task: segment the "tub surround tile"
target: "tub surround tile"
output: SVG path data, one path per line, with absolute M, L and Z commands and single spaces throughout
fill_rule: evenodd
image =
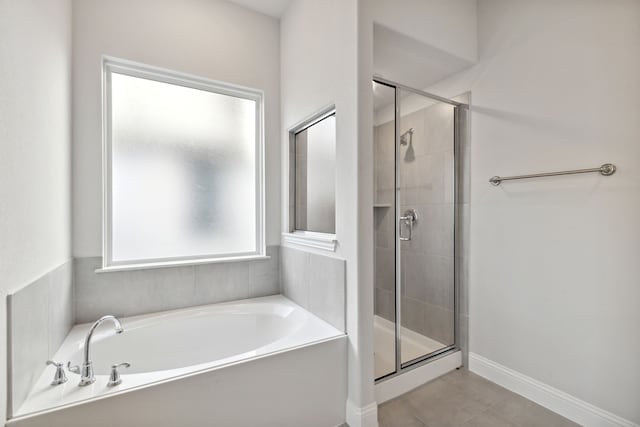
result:
M 282 293 L 289 298 L 304 308 L 308 308 L 309 296 L 309 288 L 308 281 L 306 276 L 309 262 L 309 253 L 304 251 L 299 250 L 286 247 L 282 247 L 281 252 L 282 255 L 281 264 Z
M 281 247 L 281 258 L 282 293 L 301 306 L 340 330 L 344 331 L 346 327 L 345 320 L 346 262 L 341 259 L 321 255 L 287 247 Z
M 17 409 L 27 396 L 29 391 L 43 370 L 49 354 L 48 350 L 49 340 L 48 298 L 50 275 L 47 274 L 12 296 L 10 300 L 11 310 L 11 361 L 13 410 Z
M 250 269 L 241 263 L 221 263 L 219 264 L 214 264 L 195 266 L 195 291 L 194 300 L 201 304 L 209 304 L 241 299 L 245 299 L 249 297 L 249 291 Z
M 52 271 L 49 289 L 49 303 L 48 318 L 50 330 L 49 337 L 49 356 L 52 356 L 60 346 L 75 323 L 75 310 L 73 288 L 73 262 L 69 261 Z
M 194 274 L 193 267 L 182 267 L 103 273 L 95 273 L 96 269 L 101 267 L 101 257 L 77 258 L 75 273 L 76 313 L 77 321 L 81 323 L 94 321 L 104 315 L 109 314 L 117 316 L 128 316 L 191 306 L 194 300 Z
M 45 368 L 45 362 L 53 356 L 75 322 L 75 316 L 73 304 L 72 263 L 70 259 L 23 288 L 8 296 L 9 336 L 9 352 L 11 400 L 10 412 L 15 412 L 24 401 L 33 385 Z
M 279 246 L 269 246 L 266 250 L 271 259 L 172 267 L 102 273 L 95 272 L 102 264 L 102 257 L 89 257 L 76 259 L 74 273 L 75 307 L 77 321 L 81 323 L 93 321 L 106 314 L 112 314 L 118 316 L 129 316 L 248 298 L 279 294 Z
M 250 263 L 250 282 L 249 292 L 252 297 L 256 297 L 274 295 L 280 293 L 280 246 L 271 246 L 267 248 L 267 255 L 271 257 L 269 260 L 261 260 Z
M 311 254 L 308 266 L 309 306 L 308 307 L 310 311 L 331 324 L 336 328 L 344 331 L 346 327 L 345 322 L 345 281 L 346 279 L 345 262 L 328 257 Z

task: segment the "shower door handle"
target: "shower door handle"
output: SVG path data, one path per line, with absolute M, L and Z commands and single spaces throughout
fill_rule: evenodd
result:
M 408 241 L 412 240 L 412 234 L 413 228 L 417 223 L 418 217 L 416 211 L 413 209 L 407 209 L 404 213 L 399 219 L 399 240 L 404 241 Z M 403 229 L 404 229 L 403 225 L 406 225 L 409 231 L 408 236 L 403 236 Z

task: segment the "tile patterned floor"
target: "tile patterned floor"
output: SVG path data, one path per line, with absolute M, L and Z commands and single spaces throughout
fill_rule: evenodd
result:
M 445 375 L 393 400 L 378 406 L 379 427 L 537 427 L 566 427 L 578 425 L 565 418 L 464 369 L 460 369 Z

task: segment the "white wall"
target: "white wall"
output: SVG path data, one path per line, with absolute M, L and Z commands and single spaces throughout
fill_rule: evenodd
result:
M 372 326 L 373 306 L 373 287 L 371 282 L 364 282 L 359 275 L 359 233 L 360 223 L 372 225 L 372 209 L 368 209 L 364 217 L 358 215 L 359 164 L 358 101 L 359 80 L 357 72 L 358 6 L 357 1 L 333 0 L 319 2 L 314 0 L 295 0 L 281 19 L 281 72 L 282 154 L 282 194 L 288 195 L 288 137 L 286 130 L 310 115 L 332 104 L 336 105 L 336 183 L 336 232 L 338 243 L 336 255 L 347 260 L 346 286 L 348 349 L 348 417 L 373 403 L 373 349 L 370 335 Z M 282 228 L 288 229 L 288 199 L 284 196 Z M 346 418 L 352 427 L 360 425 L 356 420 Z M 369 196 L 372 205 L 373 194 L 372 190 Z M 375 423 L 375 404 L 373 414 Z
M 477 29 L 476 8 L 477 0 L 365 0 L 361 3 L 368 8 L 372 18 L 375 22 L 462 59 L 474 62 L 477 58 Z
M 29 283 L 68 260 L 70 256 L 70 145 L 71 9 L 69 0 L 0 0 L 0 7 L 0 373 L 0 424 L 6 415 L 6 294 Z
M 280 225 L 279 80 L 279 23 L 276 19 L 224 1 L 196 0 L 145 0 L 129 1 L 75 0 L 73 4 L 73 70 L 74 74 L 73 181 L 73 248 L 75 256 L 101 256 L 101 152 L 101 55 L 109 55 L 263 90 L 265 94 L 266 177 L 266 243 L 279 244 Z
M 480 62 L 474 69 L 430 89 L 448 96 L 472 89 L 472 147 L 470 351 L 634 422 L 640 424 L 640 262 L 640 142 L 640 126 L 637 103 L 640 98 L 638 42 L 640 38 L 640 3 L 632 0 L 605 1 L 591 0 L 535 1 L 481 0 L 478 7 Z M 616 164 L 619 170 L 610 178 L 595 174 L 503 183 L 497 189 L 486 181 L 492 176 L 599 166 L 607 161 Z

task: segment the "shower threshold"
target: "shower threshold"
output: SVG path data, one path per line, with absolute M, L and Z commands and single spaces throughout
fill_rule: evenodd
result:
M 395 323 L 376 315 L 374 318 L 374 350 L 375 378 L 379 378 L 394 372 L 395 370 Z M 401 327 L 401 334 L 402 364 L 406 363 L 447 347 L 447 345 L 431 338 L 425 336 L 405 327 Z

